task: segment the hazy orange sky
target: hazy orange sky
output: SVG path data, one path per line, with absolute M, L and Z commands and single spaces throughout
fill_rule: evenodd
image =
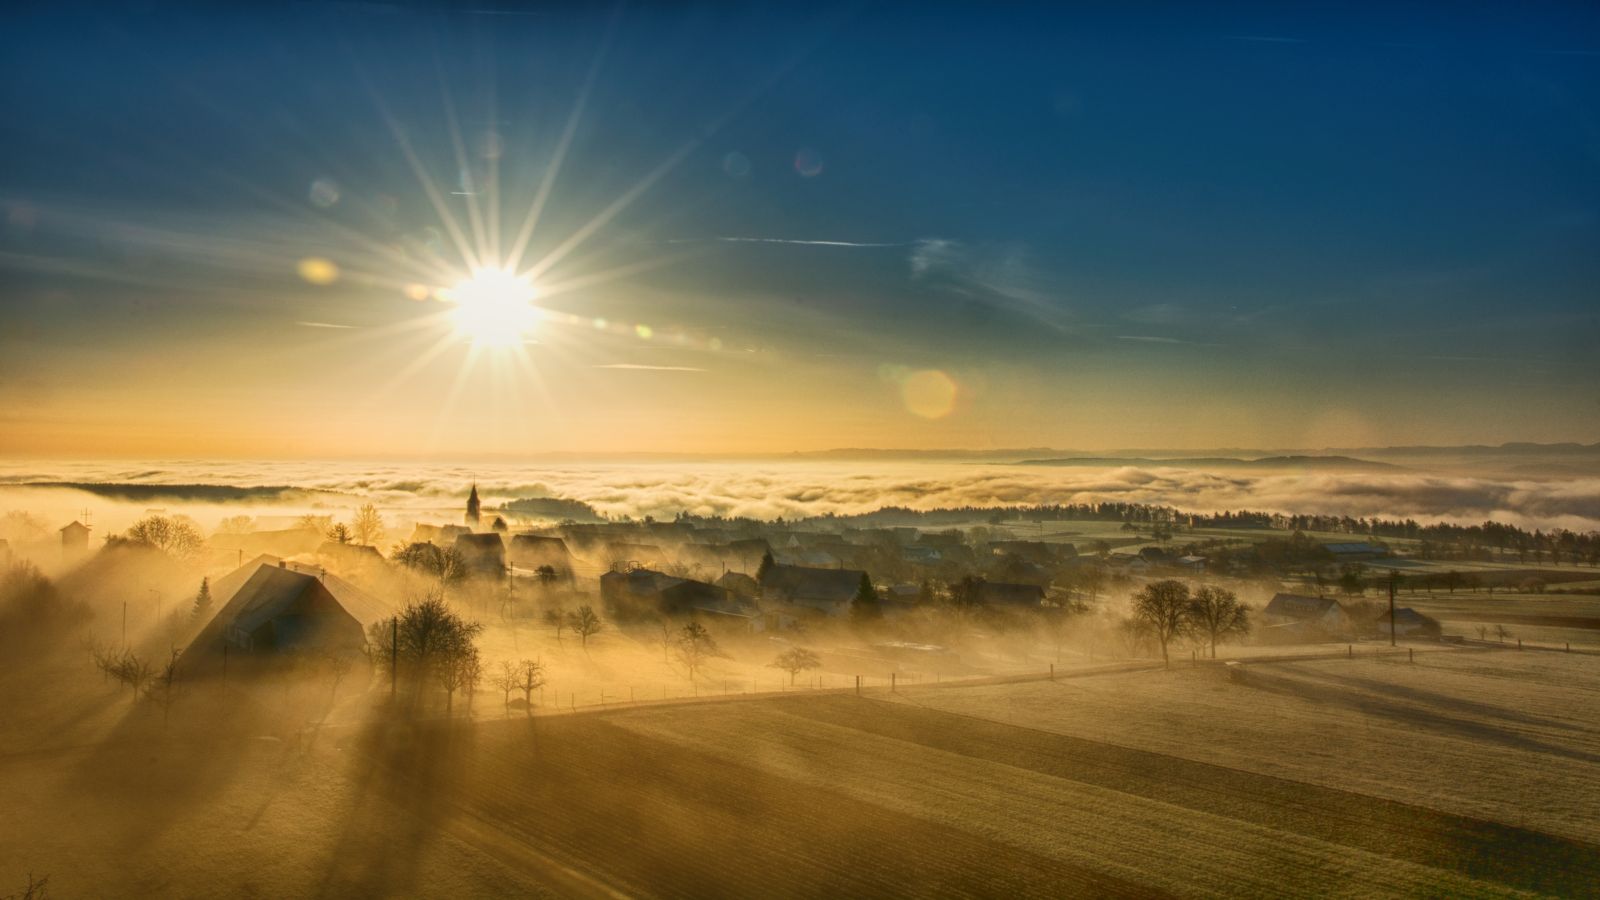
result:
M 0 151 L 0 452 L 8 455 L 292 457 L 546 453 L 766 453 L 835 448 L 1290 448 L 1592 440 L 1600 436 L 1600 200 L 1591 122 L 1600 99 L 1592 57 L 1551 52 L 1595 23 L 1576 9 L 1501 21 L 1466 13 L 1175 11 L 1165 24 L 1111 11 L 1021 10 L 1002 18 L 954 10 L 934 23 L 864 12 L 849 19 L 772 9 L 711 23 L 660 9 L 630 10 L 614 23 L 575 8 L 543 17 L 383 14 L 351 6 L 140 16 L 66 9 L 16 18 L 0 39 L 0 96 L 10 111 Z M 462 330 L 457 282 L 501 266 L 526 277 L 542 318 L 524 332 Z

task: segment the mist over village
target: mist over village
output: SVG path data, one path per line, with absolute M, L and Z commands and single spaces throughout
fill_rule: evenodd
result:
M 1232 4 L 700 7 L 398 2 L 219 7 L 81 4 L 0 11 L 0 668 L 0 900 L 88 897 L 1021 897 L 1594 896 L 1600 892 L 1600 186 L 1600 13 L 1588 5 L 1295 8 Z

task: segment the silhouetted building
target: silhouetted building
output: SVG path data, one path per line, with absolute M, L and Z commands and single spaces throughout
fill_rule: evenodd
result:
M 460 535 L 455 540 L 454 549 L 461 557 L 469 572 L 474 575 L 500 577 L 505 571 L 505 545 L 500 534 L 493 532 Z
M 721 587 L 703 582 L 671 576 L 653 570 L 638 568 L 630 571 L 610 571 L 600 577 L 601 596 L 610 615 L 617 620 L 640 619 L 660 615 L 684 615 L 699 607 L 724 608 L 730 603 L 729 592 Z
M 226 664 L 236 668 L 267 659 L 281 659 L 288 655 L 361 654 L 365 648 L 367 626 L 385 617 L 381 606 L 348 605 L 335 596 L 319 577 L 293 570 L 281 561 L 279 565 L 259 565 L 195 638 L 181 658 L 186 671 L 217 672 Z
M 1438 621 L 1409 607 L 1396 608 L 1394 618 L 1395 624 L 1394 633 L 1398 636 L 1415 636 L 1431 638 L 1438 638 L 1441 633 L 1441 627 Z M 1390 631 L 1389 616 L 1388 610 L 1384 610 L 1375 623 L 1380 635 L 1388 635 Z
M 760 582 L 764 602 L 804 607 L 834 616 L 847 614 L 865 573 L 859 570 L 821 568 L 776 564 L 769 568 Z
M 571 577 L 573 561 L 565 541 L 559 537 L 542 535 L 518 534 L 511 537 L 509 552 L 509 558 L 512 565 L 524 569 L 536 569 L 542 566 L 549 566 L 563 577 Z
M 467 503 L 465 518 L 465 522 L 468 527 L 474 529 L 478 527 L 481 521 L 480 500 L 474 482 Z
M 759 586 L 754 578 L 741 572 L 734 572 L 730 571 L 722 574 L 715 583 L 741 600 L 751 600 L 757 597 L 759 590 Z
M 87 552 L 90 528 L 76 520 L 60 529 L 62 549 L 64 553 L 71 555 L 81 554 Z
M 1032 584 L 982 581 L 977 588 L 977 597 L 981 604 L 992 607 L 1041 608 L 1045 595 L 1044 587 Z
M 1273 597 L 1262 611 L 1262 623 L 1265 628 L 1291 633 L 1302 632 L 1326 634 L 1339 634 L 1349 631 L 1349 618 L 1342 606 L 1333 598 L 1315 597 L 1278 593 Z

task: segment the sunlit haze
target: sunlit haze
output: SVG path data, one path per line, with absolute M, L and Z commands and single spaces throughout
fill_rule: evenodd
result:
M 773 453 L 834 448 L 1291 448 L 1593 440 L 1597 431 L 1596 206 L 1592 11 L 1557 4 L 1538 14 L 1365 9 L 1348 14 L 1170 7 L 1156 24 L 1133 12 L 951 9 L 936 21 L 807 5 L 699 20 L 651 5 L 612 14 L 568 8 L 529 15 L 308 3 L 290 8 L 131 15 L 74 6 L 10 17 L 4 35 L 6 139 L 0 153 L 3 452 L 51 455 L 331 455 L 580 452 Z
M 274 4 L 81 1 L 0 7 L 0 898 L 1019 898 L 1594 897 L 1600 890 L 1600 5 L 1591 0 L 1466 3 L 1055 2 L 528 3 L 521 0 L 305 0 Z

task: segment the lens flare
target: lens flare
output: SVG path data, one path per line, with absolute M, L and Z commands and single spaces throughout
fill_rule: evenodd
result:
M 338 266 L 328 259 L 317 257 L 309 257 L 298 261 L 296 268 L 298 273 L 302 279 L 311 284 L 323 286 L 332 284 L 338 280 L 340 273 Z
M 917 416 L 929 419 L 938 419 L 949 415 L 954 409 L 958 392 L 956 382 L 944 371 L 928 369 L 911 372 L 901 383 L 902 397 L 908 411 Z
M 538 324 L 539 312 L 532 304 L 537 293 L 531 282 L 508 271 L 496 269 L 481 269 L 446 293 L 443 298 L 455 304 L 451 318 L 457 333 L 470 339 L 475 346 L 504 347 L 522 344 L 526 334 Z

